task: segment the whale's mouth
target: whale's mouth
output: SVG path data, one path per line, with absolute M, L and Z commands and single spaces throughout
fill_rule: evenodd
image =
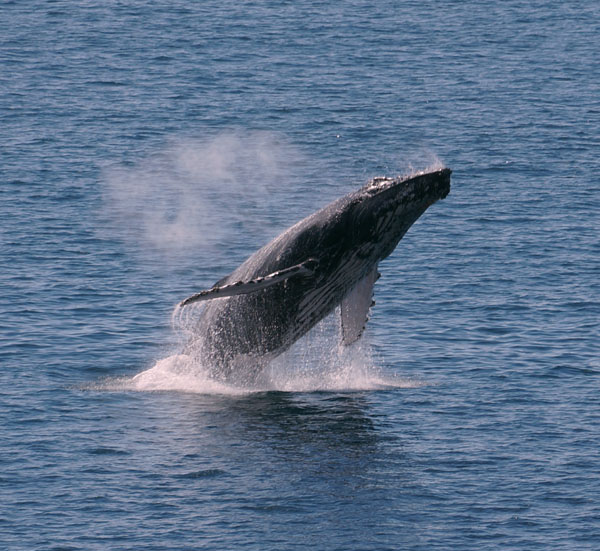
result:
M 439 171 L 439 177 L 441 181 L 439 199 L 445 199 L 449 193 L 451 188 L 450 179 L 452 172 L 450 168 L 444 168 Z
M 439 200 L 445 199 L 450 192 L 451 173 L 451 169 L 447 168 L 443 168 L 430 172 L 421 172 L 416 175 L 411 177 L 403 182 L 415 181 L 415 188 L 418 194 L 429 198 L 429 206 Z

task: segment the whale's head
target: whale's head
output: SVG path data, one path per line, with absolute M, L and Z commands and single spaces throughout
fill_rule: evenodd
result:
M 389 256 L 405 233 L 427 208 L 437 201 L 446 197 L 450 190 L 450 181 L 451 169 L 445 168 L 433 171 L 418 173 L 407 177 L 391 178 L 375 178 L 357 192 L 354 199 L 353 211 L 354 223 L 354 237 L 357 245 L 367 246 L 371 248 L 371 254 L 379 260 Z

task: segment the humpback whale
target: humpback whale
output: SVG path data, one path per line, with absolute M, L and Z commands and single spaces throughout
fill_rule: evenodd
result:
M 450 190 L 450 168 L 441 169 L 397 178 L 380 177 L 373 179 L 360 189 L 338 199 L 292 226 L 252 255 L 230 274 L 220 280 L 211 288 L 192 295 L 181 302 L 179 308 L 198 302 L 206 302 L 198 318 L 185 352 L 197 358 L 209 371 L 210 376 L 229 383 L 249 384 L 253 382 L 268 362 L 282 353 L 340 305 L 343 344 L 350 345 L 361 337 L 372 305 L 373 285 L 379 277 L 378 263 L 392 253 L 400 240 L 416 220 L 435 202 L 446 197 Z

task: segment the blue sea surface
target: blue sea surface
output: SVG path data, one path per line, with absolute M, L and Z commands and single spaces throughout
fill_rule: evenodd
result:
M 365 2 L 61 1 L 2 1 L 0 14 L 0 548 L 8 550 L 200 549 L 321 550 L 599 550 L 600 544 L 600 5 L 594 0 L 561 2 Z M 180 355 L 186 331 L 171 319 L 176 302 L 213 284 L 286 227 L 375 176 L 405 174 L 441 163 L 453 169 L 451 194 L 425 213 L 381 266 L 370 322 L 359 346 L 340 350 L 334 314 L 272 366 L 270 383 L 261 389 L 219 388 Z

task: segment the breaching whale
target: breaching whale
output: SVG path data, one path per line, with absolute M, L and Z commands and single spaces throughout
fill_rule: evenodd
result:
M 193 295 L 181 302 L 180 308 L 201 301 L 208 301 L 200 313 L 186 352 L 198 358 L 214 378 L 233 383 L 251 383 L 268 362 L 283 352 L 340 305 L 343 343 L 349 345 L 359 339 L 364 329 L 372 302 L 373 286 L 379 275 L 377 268 L 380 261 L 390 255 L 406 232 L 428 207 L 449 193 L 451 169 L 443 169 L 397 178 L 375 178 L 360 189 L 338 199 L 292 226 L 252 255 L 233 272 L 219 281 L 211 288 Z

